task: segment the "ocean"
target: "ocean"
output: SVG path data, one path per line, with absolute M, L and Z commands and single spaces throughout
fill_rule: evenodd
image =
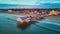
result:
M 42 20 L 38 20 L 38 22 L 34 24 L 31 24 L 30 27 L 29 25 L 27 29 L 22 32 L 22 34 L 60 34 L 60 20 L 48 19 L 44 19 Z M 19 16 L 10 14 L 0 13 L 0 34 L 20 34 L 21 33 L 17 27 L 18 24 L 17 23 L 16 18 L 21 17 L 26 17 L 24 16 Z M 9 18 L 11 19 L 8 19 Z
M 60 8 L 60 4 L 58 3 L 42 3 L 44 4 L 36 5 L 24 5 L 12 4 L 0 4 L 0 9 L 42 9 L 42 8 L 46 9 L 50 9 L 54 8 L 52 9 L 57 8 L 59 9 Z

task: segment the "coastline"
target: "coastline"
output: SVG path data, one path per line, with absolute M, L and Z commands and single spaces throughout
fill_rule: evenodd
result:
M 37 16 L 33 14 L 28 14 L 22 13 L 5 13 L 7 14 L 11 14 L 21 16 Z M 60 16 L 56 15 L 58 16 L 46 16 L 45 19 L 49 19 L 60 20 Z

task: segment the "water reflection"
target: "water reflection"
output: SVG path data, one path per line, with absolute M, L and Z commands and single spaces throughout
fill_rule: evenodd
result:
M 19 32 L 22 32 L 30 27 L 31 24 L 39 23 L 36 21 L 31 21 L 31 22 L 23 24 L 21 24 L 17 23 L 17 27 Z

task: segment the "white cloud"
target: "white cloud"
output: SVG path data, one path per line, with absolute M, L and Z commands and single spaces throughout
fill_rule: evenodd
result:
M 25 5 L 40 5 L 42 3 L 60 3 L 60 0 L 0 0 L 0 4 L 14 4 Z
M 26 5 L 39 5 L 37 4 L 36 3 L 37 0 L 3 0 L 5 1 L 1 0 L 0 0 L 0 4 L 15 4 Z
M 41 3 L 60 3 L 60 0 L 38 0 L 37 2 L 38 4 Z M 38 1 L 39 1 L 39 2 L 38 3 Z

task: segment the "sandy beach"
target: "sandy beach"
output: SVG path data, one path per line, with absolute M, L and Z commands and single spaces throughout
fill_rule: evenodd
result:
M 16 13 L 6 13 L 9 14 L 19 15 L 26 16 L 37 16 L 33 14 L 28 14 L 22 13 L 18 13 L 14 12 Z M 51 19 L 60 20 L 60 16 L 56 15 L 58 16 L 46 16 L 45 19 Z
M 47 17 L 44 18 L 51 19 L 60 20 L 60 16 L 49 16 Z

